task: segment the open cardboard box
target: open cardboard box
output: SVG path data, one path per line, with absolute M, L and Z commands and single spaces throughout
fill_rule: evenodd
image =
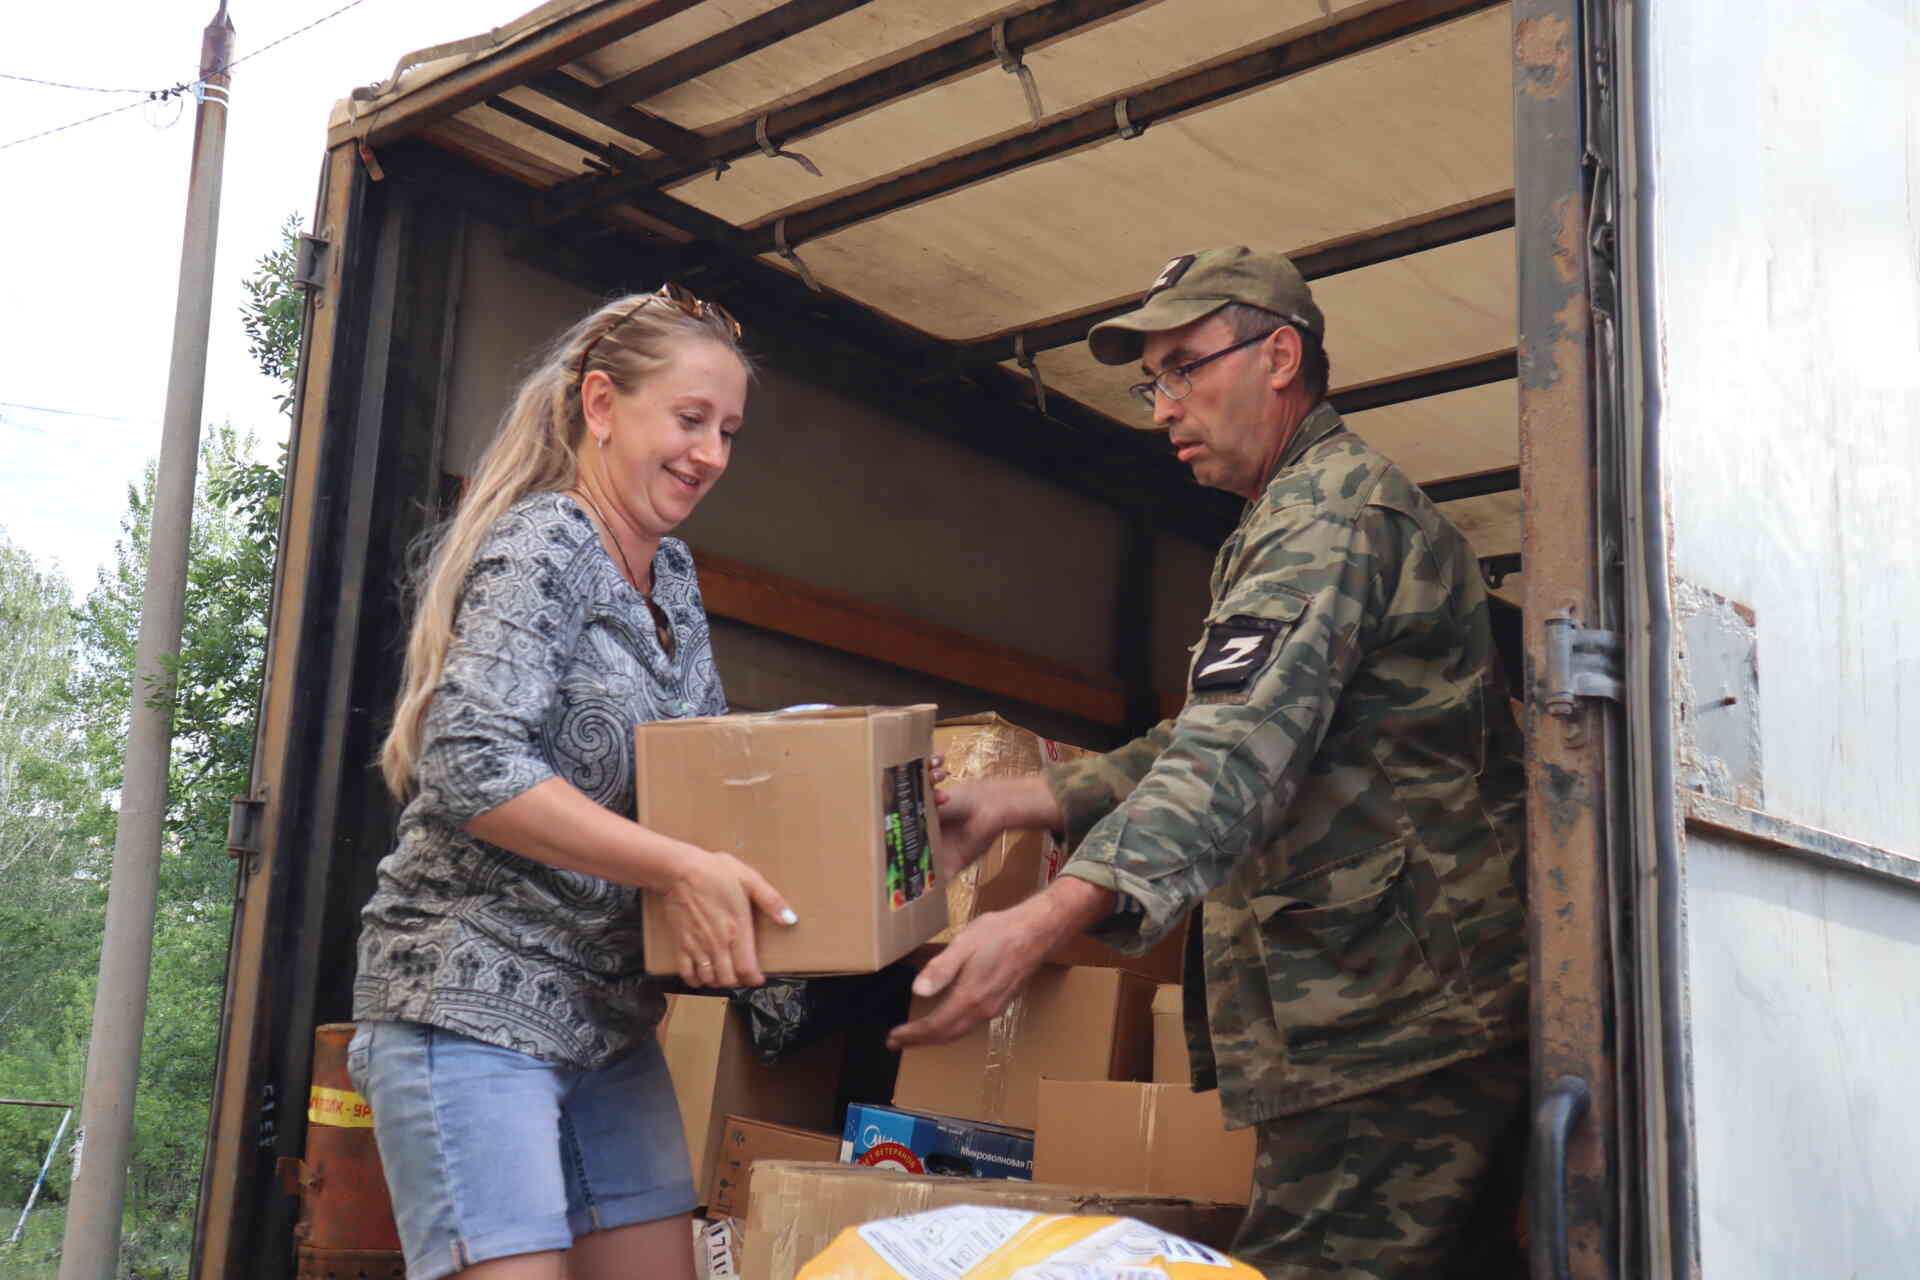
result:
M 1184 1019 L 1183 990 L 1179 984 L 1164 984 L 1156 989 L 1152 1005 L 1153 1045 L 1153 1064 L 1151 1078 L 1154 1082 L 1191 1084 L 1191 1060 L 1186 1035 Z
M 1216 1090 L 1196 1094 L 1188 1084 L 1045 1079 L 1038 1086 L 1040 1116 L 1035 1135 L 1034 1178 L 1039 1181 L 1243 1205 L 1248 1199 L 1255 1156 L 1255 1129 L 1226 1130 Z
M 658 1035 L 674 1088 L 688 1149 L 694 1188 L 705 1195 L 721 1162 L 723 1134 L 730 1116 L 742 1116 L 817 1131 L 831 1131 L 835 1126 L 839 1073 L 845 1041 L 837 1034 L 789 1054 L 776 1064 L 763 1064 L 754 1054 L 745 1014 L 724 997 L 671 995 Z
M 832 1161 L 838 1158 L 842 1139 L 837 1135 L 730 1114 L 724 1120 L 718 1156 L 708 1178 L 705 1202 L 709 1217 L 745 1219 L 750 1212 L 752 1175 L 755 1162 L 771 1160 Z

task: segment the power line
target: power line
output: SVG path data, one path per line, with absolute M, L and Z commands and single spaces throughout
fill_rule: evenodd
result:
M 17 402 L 0 401 L 0 409 L 14 409 L 40 413 L 97 420 L 133 423 L 143 425 L 150 425 L 150 419 L 128 417 L 75 410 L 33 405 Z
M 141 106 L 146 99 L 132 102 L 62 125 L 16 139 L 0 145 L 1 151 L 75 128 Z M 165 91 L 161 96 L 172 96 L 173 91 Z
M 303 26 L 259 48 L 232 60 L 222 70 L 228 70 L 264 53 L 362 4 L 366 0 L 349 0 L 349 2 Z
M 7 73 L 0 73 L 0 79 L 81 92 L 108 94 L 151 94 L 154 90 L 146 88 L 108 88 L 80 85 Z
M 218 73 L 224 73 L 289 41 L 366 2 L 366 0 L 348 0 L 348 2 L 305 25 L 225 64 Z M 1 151 L 72 129 L 142 105 L 139 100 L 62 125 L 0 144 Z M 194 88 L 199 81 L 181 83 L 165 90 L 88 90 L 96 92 L 147 94 L 143 101 L 160 101 L 175 97 Z M 3 78 L 81 90 L 86 87 L 9 75 Z

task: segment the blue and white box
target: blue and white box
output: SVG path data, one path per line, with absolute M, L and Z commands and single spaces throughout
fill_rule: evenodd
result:
M 1034 1145 L 1031 1131 L 915 1112 L 871 1104 L 853 1104 L 848 1110 L 840 1150 L 840 1161 L 913 1173 L 1031 1180 Z

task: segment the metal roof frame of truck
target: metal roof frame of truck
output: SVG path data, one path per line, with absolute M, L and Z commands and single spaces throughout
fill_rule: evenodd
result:
M 812 434 L 771 448 L 792 484 L 743 480 L 738 502 L 689 530 L 736 704 L 768 707 L 801 688 L 999 708 L 1056 736 L 1107 746 L 1175 704 L 1199 574 L 1238 504 L 1193 485 L 1156 434 L 1131 430 L 1124 374 L 1095 365 L 1079 341 L 1177 253 L 1225 242 L 1294 252 L 1328 314 L 1335 405 L 1432 493 L 1473 541 L 1522 647 L 1529 753 L 1537 1147 L 1531 1225 L 1537 1275 L 1692 1274 L 1701 1254 L 1679 851 L 1686 832 L 1774 848 L 1910 888 L 1920 863 L 1762 812 L 1759 791 L 1675 774 L 1708 754 L 1676 711 L 1675 660 L 1695 605 L 1676 613 L 1661 436 L 1648 6 L 1623 0 L 1021 0 L 556 1 L 505 27 L 412 56 L 336 109 L 301 269 L 308 296 L 253 794 L 235 806 L 239 893 L 194 1275 L 291 1275 L 294 1210 L 279 1173 L 300 1151 L 312 1027 L 348 1016 L 356 919 L 395 816 L 371 766 L 397 674 L 407 547 L 445 509 L 527 351 L 596 298 L 673 278 L 730 307 L 766 369 L 757 397 Z M 867 502 L 872 544 L 852 558 L 832 538 L 856 535 Z M 946 598 L 921 586 L 932 561 L 957 575 Z

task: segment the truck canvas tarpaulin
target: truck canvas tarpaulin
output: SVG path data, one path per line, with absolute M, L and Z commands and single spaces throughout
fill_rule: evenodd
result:
M 947 922 L 946 901 L 933 872 L 939 834 L 929 772 L 935 707 L 861 707 L 664 721 L 640 725 L 636 733 L 636 816 L 639 823 L 711 851 L 732 853 L 762 872 L 798 914 L 795 927 L 758 920 L 759 961 L 768 975 L 875 972 L 934 936 Z M 644 895 L 645 967 L 656 975 L 678 972 L 662 901 L 652 894 Z

